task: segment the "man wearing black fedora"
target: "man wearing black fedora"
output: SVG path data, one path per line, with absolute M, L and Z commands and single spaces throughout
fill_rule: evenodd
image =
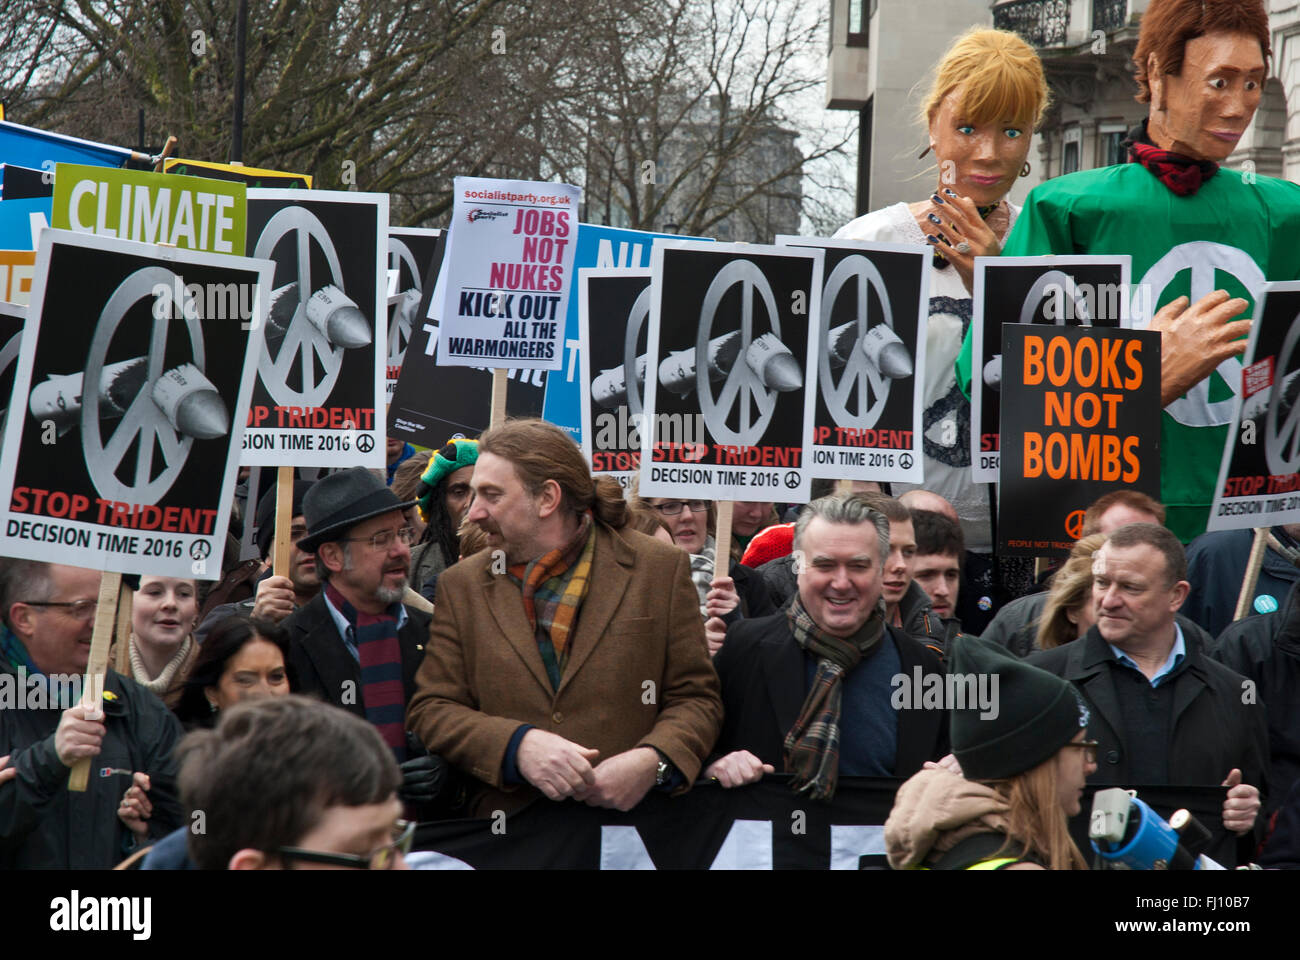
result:
M 297 692 L 317 697 L 371 721 L 393 752 L 404 773 L 403 799 L 417 808 L 421 817 L 433 815 L 425 808 L 441 794 L 447 783 L 446 765 L 406 734 L 404 719 L 429 633 L 430 614 L 401 602 L 408 585 L 412 532 L 404 513 L 415 502 L 401 502 L 376 474 L 357 466 L 330 475 L 317 482 L 302 499 L 307 535 L 296 542 L 301 551 L 314 554 L 323 590 L 284 621 L 283 626 L 290 638 L 290 665 L 297 677 Z

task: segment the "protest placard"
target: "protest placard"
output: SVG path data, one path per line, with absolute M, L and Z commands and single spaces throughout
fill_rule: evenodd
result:
M 276 262 L 275 276 L 269 309 L 260 333 L 259 379 L 255 388 L 241 463 L 246 465 L 383 467 L 385 463 L 384 425 L 388 195 L 341 191 L 266 190 L 253 188 L 248 191 L 248 243 L 250 254 Z
M 442 229 L 390 227 L 388 235 L 388 261 L 387 280 L 388 328 L 386 370 L 386 400 L 391 403 L 407 348 L 421 316 L 420 307 L 429 300 L 423 288 L 426 278 L 431 277 L 436 281 L 445 246 Z
M 4 406 L 0 408 L 0 434 L 2 434 L 8 407 L 12 402 L 15 377 L 23 330 L 26 320 L 26 308 L 14 304 L 0 302 L 0 401 Z
M 31 285 L 35 267 L 35 250 L 0 250 L 0 301 L 22 305 L 28 303 L 30 299 Z
M 922 482 L 923 477 L 922 418 L 926 339 L 923 333 L 929 309 L 929 252 L 914 245 L 778 236 L 777 243 L 825 250 L 824 277 L 820 315 L 817 319 L 818 353 L 818 386 L 811 455 L 814 472 L 827 477 L 858 480 Z
M 1242 367 L 1242 386 L 1235 404 L 1235 416 L 1227 436 L 1208 528 L 1214 530 L 1275 526 L 1300 521 L 1300 281 L 1267 283 L 1256 299 L 1254 319 Z
M 1049 327 L 1008 323 L 1001 330 L 1001 434 L 1003 449 L 1000 472 L 997 553 L 1009 555 L 1065 556 L 1080 536 L 1086 507 L 1100 497 L 1117 489 L 1138 490 L 1158 499 L 1160 487 L 1160 333 L 1112 328 Z
M 794 502 L 807 501 L 812 473 L 805 451 L 810 448 L 817 358 L 814 322 L 820 311 L 823 253 L 820 249 L 681 241 L 655 244 L 652 254 L 652 287 L 645 382 L 640 491 L 647 496 L 678 496 L 685 490 L 700 498 L 756 501 L 778 499 Z
M 608 269 L 586 268 L 578 271 L 577 291 L 579 302 L 577 330 L 579 342 L 582 436 L 581 445 L 594 473 L 614 476 L 626 487 L 639 471 L 641 448 L 640 430 L 645 424 L 643 402 L 648 357 L 646 353 L 647 323 L 650 309 L 651 279 L 650 269 Z
M 245 414 L 252 391 L 256 361 L 255 324 L 213 309 L 205 292 L 250 287 L 255 319 L 270 293 L 271 263 L 174 249 L 65 231 L 47 230 L 41 236 L 33 294 L 22 341 L 0 459 L 0 484 L 7 555 L 118 572 L 212 579 L 220 575 Z
M 442 282 L 443 300 L 438 314 L 443 344 L 438 351 L 438 364 L 553 370 L 562 368 L 566 306 L 572 275 L 574 244 L 581 189 L 567 184 L 457 177 L 454 188 L 454 207 Z
M 120 169 L 60 163 L 56 165 L 51 226 L 55 228 L 190 249 L 243 256 L 245 249 L 245 187 L 241 184 Z
M 972 327 L 971 426 L 970 430 L 972 478 L 977 483 L 998 481 L 1000 455 L 998 430 L 1000 410 L 1001 357 L 997 354 L 1004 325 L 1013 323 L 1116 328 L 1129 325 L 1131 289 L 1129 283 L 1131 257 L 1125 256 L 977 257 L 975 263 Z
M 580 351 L 578 333 L 578 297 L 575 285 L 568 295 L 564 360 L 563 368 L 547 373 L 542 417 L 570 433 L 578 443 L 583 441 L 582 409 L 589 399 L 586 390 L 590 383 L 581 383 L 578 374 Z M 706 239 L 655 233 L 582 223 L 577 226 L 577 237 L 573 263 L 573 275 L 586 268 L 616 268 L 649 269 L 652 245 L 657 240 Z M 640 341 L 644 345 L 644 329 Z
M 439 251 L 424 280 L 421 303 L 412 332 L 388 414 L 388 436 L 437 450 L 454 437 L 476 437 L 488 428 L 492 406 L 494 371 L 483 367 L 446 366 L 438 364 L 441 298 L 447 232 L 439 240 Z M 508 370 L 506 376 L 506 412 L 508 416 L 538 416 L 542 413 L 547 374 L 543 370 Z
M 248 187 L 291 189 L 311 189 L 313 182 L 311 175 L 279 171 L 236 164 L 227 164 L 168 157 L 163 161 L 163 173 L 178 174 L 241 183 Z

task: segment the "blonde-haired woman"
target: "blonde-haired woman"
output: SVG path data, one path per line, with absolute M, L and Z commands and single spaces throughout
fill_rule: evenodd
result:
M 192 579 L 146 575 L 141 577 L 133 599 L 129 660 L 132 678 L 153 692 L 173 709 L 179 701 L 181 692 L 178 682 L 184 680 L 198 652 L 198 644 L 193 635 L 198 616 L 197 583 Z
M 960 771 L 932 763 L 900 786 L 884 832 L 889 864 L 896 869 L 992 870 L 1005 869 L 1086 869 L 1086 862 L 1068 832 L 1068 818 L 1079 814 L 1087 776 L 1096 769 L 1096 742 L 1087 739 L 1088 710 L 1070 682 L 1010 656 L 997 645 L 963 636 L 950 649 L 952 674 L 997 679 L 994 695 L 997 711 L 975 708 L 950 711 L 952 750 Z
M 1097 620 L 1092 595 L 1093 573 L 1093 556 L 1107 540 L 1106 534 L 1093 534 L 1078 541 L 1072 549 L 1070 557 L 1053 576 L 1050 591 L 1036 629 L 1036 648 L 1044 650 L 1064 645 L 1083 636 Z
M 1033 132 L 1048 106 L 1049 94 L 1041 63 L 1034 50 L 1013 32 L 975 28 L 956 39 L 938 64 L 920 113 L 930 143 L 922 155 L 934 152 L 936 181 L 932 194 L 914 203 L 898 203 L 858 218 L 836 232 L 837 238 L 871 241 L 928 244 L 933 248 L 926 350 L 924 436 L 926 489 L 945 497 L 957 509 L 968 549 L 987 555 L 993 548 L 988 494 L 970 481 L 969 402 L 958 388 L 954 367 L 972 311 L 970 287 L 975 256 L 997 256 L 1020 210 L 1005 199 L 1018 177 L 1029 172 L 1027 157 Z M 1008 585 L 1013 596 L 1025 592 L 1032 577 L 1031 564 L 1015 562 L 1017 581 Z M 895 483 L 895 496 L 912 486 Z M 972 623 L 967 627 L 978 632 L 984 624 Z

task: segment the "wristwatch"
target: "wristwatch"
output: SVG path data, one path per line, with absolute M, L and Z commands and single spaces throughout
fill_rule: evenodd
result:
M 656 752 L 659 756 L 659 762 L 657 763 L 655 786 L 663 786 L 671 779 L 674 769 L 672 764 L 665 755 L 656 748 Z

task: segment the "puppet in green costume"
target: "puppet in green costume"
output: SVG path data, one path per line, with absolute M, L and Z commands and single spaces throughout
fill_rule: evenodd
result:
M 1255 114 L 1269 54 L 1267 14 L 1260 0 L 1155 0 L 1144 14 L 1136 59 L 1141 100 L 1150 100 L 1150 117 L 1129 134 L 1130 163 L 1059 177 L 1032 190 L 1002 254 L 1012 256 L 1055 254 L 1130 254 L 1135 284 L 1131 304 L 1133 327 L 1162 329 L 1162 499 L 1167 509 L 1167 524 L 1184 542 L 1204 531 L 1241 375 L 1241 361 L 1254 295 L 1265 281 L 1300 279 L 1300 185 L 1220 167 Z M 970 390 L 970 337 L 957 361 L 958 383 Z

